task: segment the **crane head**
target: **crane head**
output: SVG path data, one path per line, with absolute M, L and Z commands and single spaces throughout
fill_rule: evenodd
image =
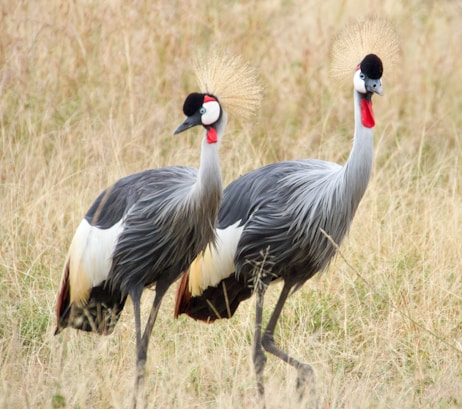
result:
M 175 129 L 174 134 L 180 133 L 190 128 L 198 125 L 202 125 L 208 130 L 213 127 L 220 119 L 222 115 L 222 110 L 217 98 L 213 95 L 202 93 L 191 93 L 186 99 L 183 106 L 183 111 L 187 118 Z M 208 141 L 210 142 L 217 142 L 216 141 Z
M 374 93 L 380 94 L 381 88 L 381 79 L 383 71 L 383 66 L 390 67 L 397 62 L 399 51 L 399 43 L 397 34 L 391 21 L 374 16 L 366 16 L 363 21 L 358 20 L 344 27 L 335 40 L 332 47 L 330 73 L 334 79 L 350 81 L 354 74 L 354 85 L 357 92 L 370 96 Z
M 357 91 L 363 94 L 371 93 L 376 93 L 383 96 L 382 83 L 383 65 L 381 60 L 376 54 L 368 54 L 361 62 L 358 66 L 354 78 L 354 86 Z

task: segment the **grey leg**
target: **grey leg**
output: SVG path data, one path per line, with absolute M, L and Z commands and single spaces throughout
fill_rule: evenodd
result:
M 258 393 L 262 408 L 265 408 L 265 398 L 263 374 L 265 365 L 267 359 L 262 347 L 262 322 L 263 300 L 266 287 L 258 285 L 256 291 L 256 316 L 253 351 L 253 360 L 255 369 Z
M 132 298 L 133 302 L 135 316 L 136 338 L 137 351 L 135 388 L 132 408 L 136 409 L 140 395 L 144 396 L 144 386 L 145 368 L 147 356 L 147 352 L 150 338 L 165 291 L 164 286 L 156 286 L 156 292 L 153 304 L 142 337 L 141 334 L 140 303 L 141 294 L 143 289 L 141 291 L 135 290 L 130 294 Z M 144 403 L 140 404 L 142 408 Z
M 279 299 L 267 325 L 263 335 L 262 342 L 263 348 L 269 353 L 276 356 L 297 369 L 297 389 L 299 396 L 299 400 L 303 399 L 305 390 L 309 386 L 309 393 L 310 401 L 316 402 L 315 378 L 313 370 L 309 364 L 302 363 L 290 356 L 279 348 L 276 345 L 274 341 L 274 333 L 276 325 L 288 296 L 290 293 L 292 285 L 286 282 L 281 292 Z M 317 406 L 315 402 L 313 406 Z
M 140 302 L 141 294 L 143 289 L 137 288 L 130 292 L 130 296 L 133 303 L 135 322 L 137 355 L 136 356 L 136 376 L 134 392 L 132 406 L 133 409 L 136 409 L 137 405 L 139 392 L 144 386 L 144 376 L 146 357 L 146 349 L 142 345 L 141 327 L 140 308 Z

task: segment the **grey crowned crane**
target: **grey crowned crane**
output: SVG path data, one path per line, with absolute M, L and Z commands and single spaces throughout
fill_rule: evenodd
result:
M 264 399 L 263 373 L 266 361 L 265 351 L 278 357 L 297 369 L 297 386 L 302 397 L 305 381 L 311 380 L 311 395 L 314 394 L 314 374 L 310 365 L 302 363 L 281 350 L 274 342 L 274 331 L 287 297 L 318 272 L 326 268 L 337 251 L 331 240 L 339 246 L 346 235 L 369 181 L 373 159 L 373 129 L 375 122 L 372 107 L 372 94 L 382 95 L 382 61 L 373 51 L 381 44 L 387 58 L 397 51 L 397 43 L 392 27 L 385 20 L 376 20 L 373 24 L 369 22 L 355 25 L 339 37 L 334 53 L 334 62 L 349 62 L 349 74 L 353 77 L 355 122 L 353 146 L 345 165 L 315 159 L 286 161 L 271 164 L 250 172 L 231 183 L 225 190 L 218 217 L 217 233 L 218 239 L 215 247 L 210 246 L 193 263 L 181 280 L 178 289 L 174 316 L 184 313 L 196 319 L 211 322 L 217 319 L 231 317 L 242 301 L 256 293 L 256 316 L 253 355 L 259 396 Z M 283 282 L 282 292 L 262 334 L 262 314 L 265 293 L 269 285 L 278 280 Z M 354 53 L 352 57 L 346 58 L 344 52 Z M 336 69 L 345 71 L 345 67 L 332 65 Z M 359 46 L 359 50 L 347 50 L 352 47 Z M 336 49 L 341 53 L 335 57 Z
M 147 170 L 124 177 L 102 192 L 90 207 L 77 229 L 71 243 L 57 300 L 57 334 L 67 327 L 104 334 L 112 334 L 128 296 L 133 300 L 136 334 L 136 361 L 137 373 L 134 397 L 134 407 L 139 387 L 143 384 L 149 339 L 164 295 L 170 286 L 208 244 L 216 241 L 215 223 L 222 196 L 222 183 L 218 152 L 229 114 L 240 119 L 247 119 L 257 110 L 261 99 L 261 88 L 257 82 L 254 70 L 239 58 L 217 53 L 210 56 L 205 63 L 197 62 L 195 70 L 202 93 L 192 93 L 186 98 L 183 108 L 186 119 L 173 133 L 177 134 L 197 125 L 204 126 L 199 169 L 177 166 Z M 140 299 L 144 288 L 155 286 L 155 296 L 148 320 L 142 334 L 140 315 Z

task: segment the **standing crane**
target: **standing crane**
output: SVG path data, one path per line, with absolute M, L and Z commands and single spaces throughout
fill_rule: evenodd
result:
M 261 98 L 261 88 L 257 83 L 254 70 L 238 58 L 216 53 L 210 56 L 205 64 L 197 61 L 195 70 L 202 93 L 192 93 L 186 98 L 183 108 L 186 119 L 173 133 L 177 134 L 197 125 L 205 127 L 199 169 L 177 166 L 146 170 L 120 179 L 100 194 L 91 206 L 75 232 L 64 268 L 60 290 L 57 300 L 57 334 L 67 327 L 104 334 L 112 334 L 129 295 L 133 303 L 136 333 L 136 365 L 137 371 L 133 406 L 136 406 L 138 390 L 143 384 L 149 339 L 164 295 L 170 286 L 208 244 L 216 241 L 215 223 L 222 196 L 222 182 L 218 154 L 218 147 L 223 135 L 229 114 L 240 119 L 246 119 L 258 109 Z M 154 301 L 143 333 L 141 332 L 140 301 L 144 288 L 156 286 Z
M 382 94 L 383 61 L 370 49 L 381 45 L 386 57 L 392 57 L 397 50 L 397 42 L 391 25 L 383 20 L 375 20 L 352 26 L 339 38 L 334 49 L 333 71 L 345 72 L 344 62 L 349 63 L 348 71 L 353 78 L 355 123 L 353 146 L 345 165 L 315 159 L 286 161 L 271 164 L 250 172 L 231 183 L 225 190 L 218 218 L 217 233 L 218 238 L 215 247 L 210 246 L 193 263 L 181 280 L 178 289 L 174 316 L 184 313 L 196 319 L 212 322 L 217 319 L 231 317 L 242 301 L 256 293 L 256 311 L 253 356 L 258 392 L 264 406 L 264 389 L 263 376 L 266 360 L 265 351 L 276 356 L 297 369 L 297 388 L 302 398 L 305 385 L 311 385 L 311 398 L 314 394 L 314 372 L 310 366 L 290 356 L 275 344 L 274 331 L 287 297 L 313 276 L 327 267 L 347 233 L 370 178 L 373 159 L 373 129 L 375 122 L 372 107 L 372 94 Z M 265 293 L 270 283 L 283 280 L 282 291 L 266 326 L 262 334 L 262 315 Z M 348 51 L 352 56 L 343 55 Z

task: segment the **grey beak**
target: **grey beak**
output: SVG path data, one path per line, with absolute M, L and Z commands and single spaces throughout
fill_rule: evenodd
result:
M 201 114 L 198 112 L 193 115 L 188 117 L 184 120 L 182 124 L 181 124 L 174 130 L 173 134 L 175 135 L 193 127 L 202 124 L 201 119 Z
M 381 79 L 374 79 L 366 78 L 365 83 L 365 87 L 367 91 L 371 92 L 376 93 L 379 95 L 383 96 L 383 92 Z

